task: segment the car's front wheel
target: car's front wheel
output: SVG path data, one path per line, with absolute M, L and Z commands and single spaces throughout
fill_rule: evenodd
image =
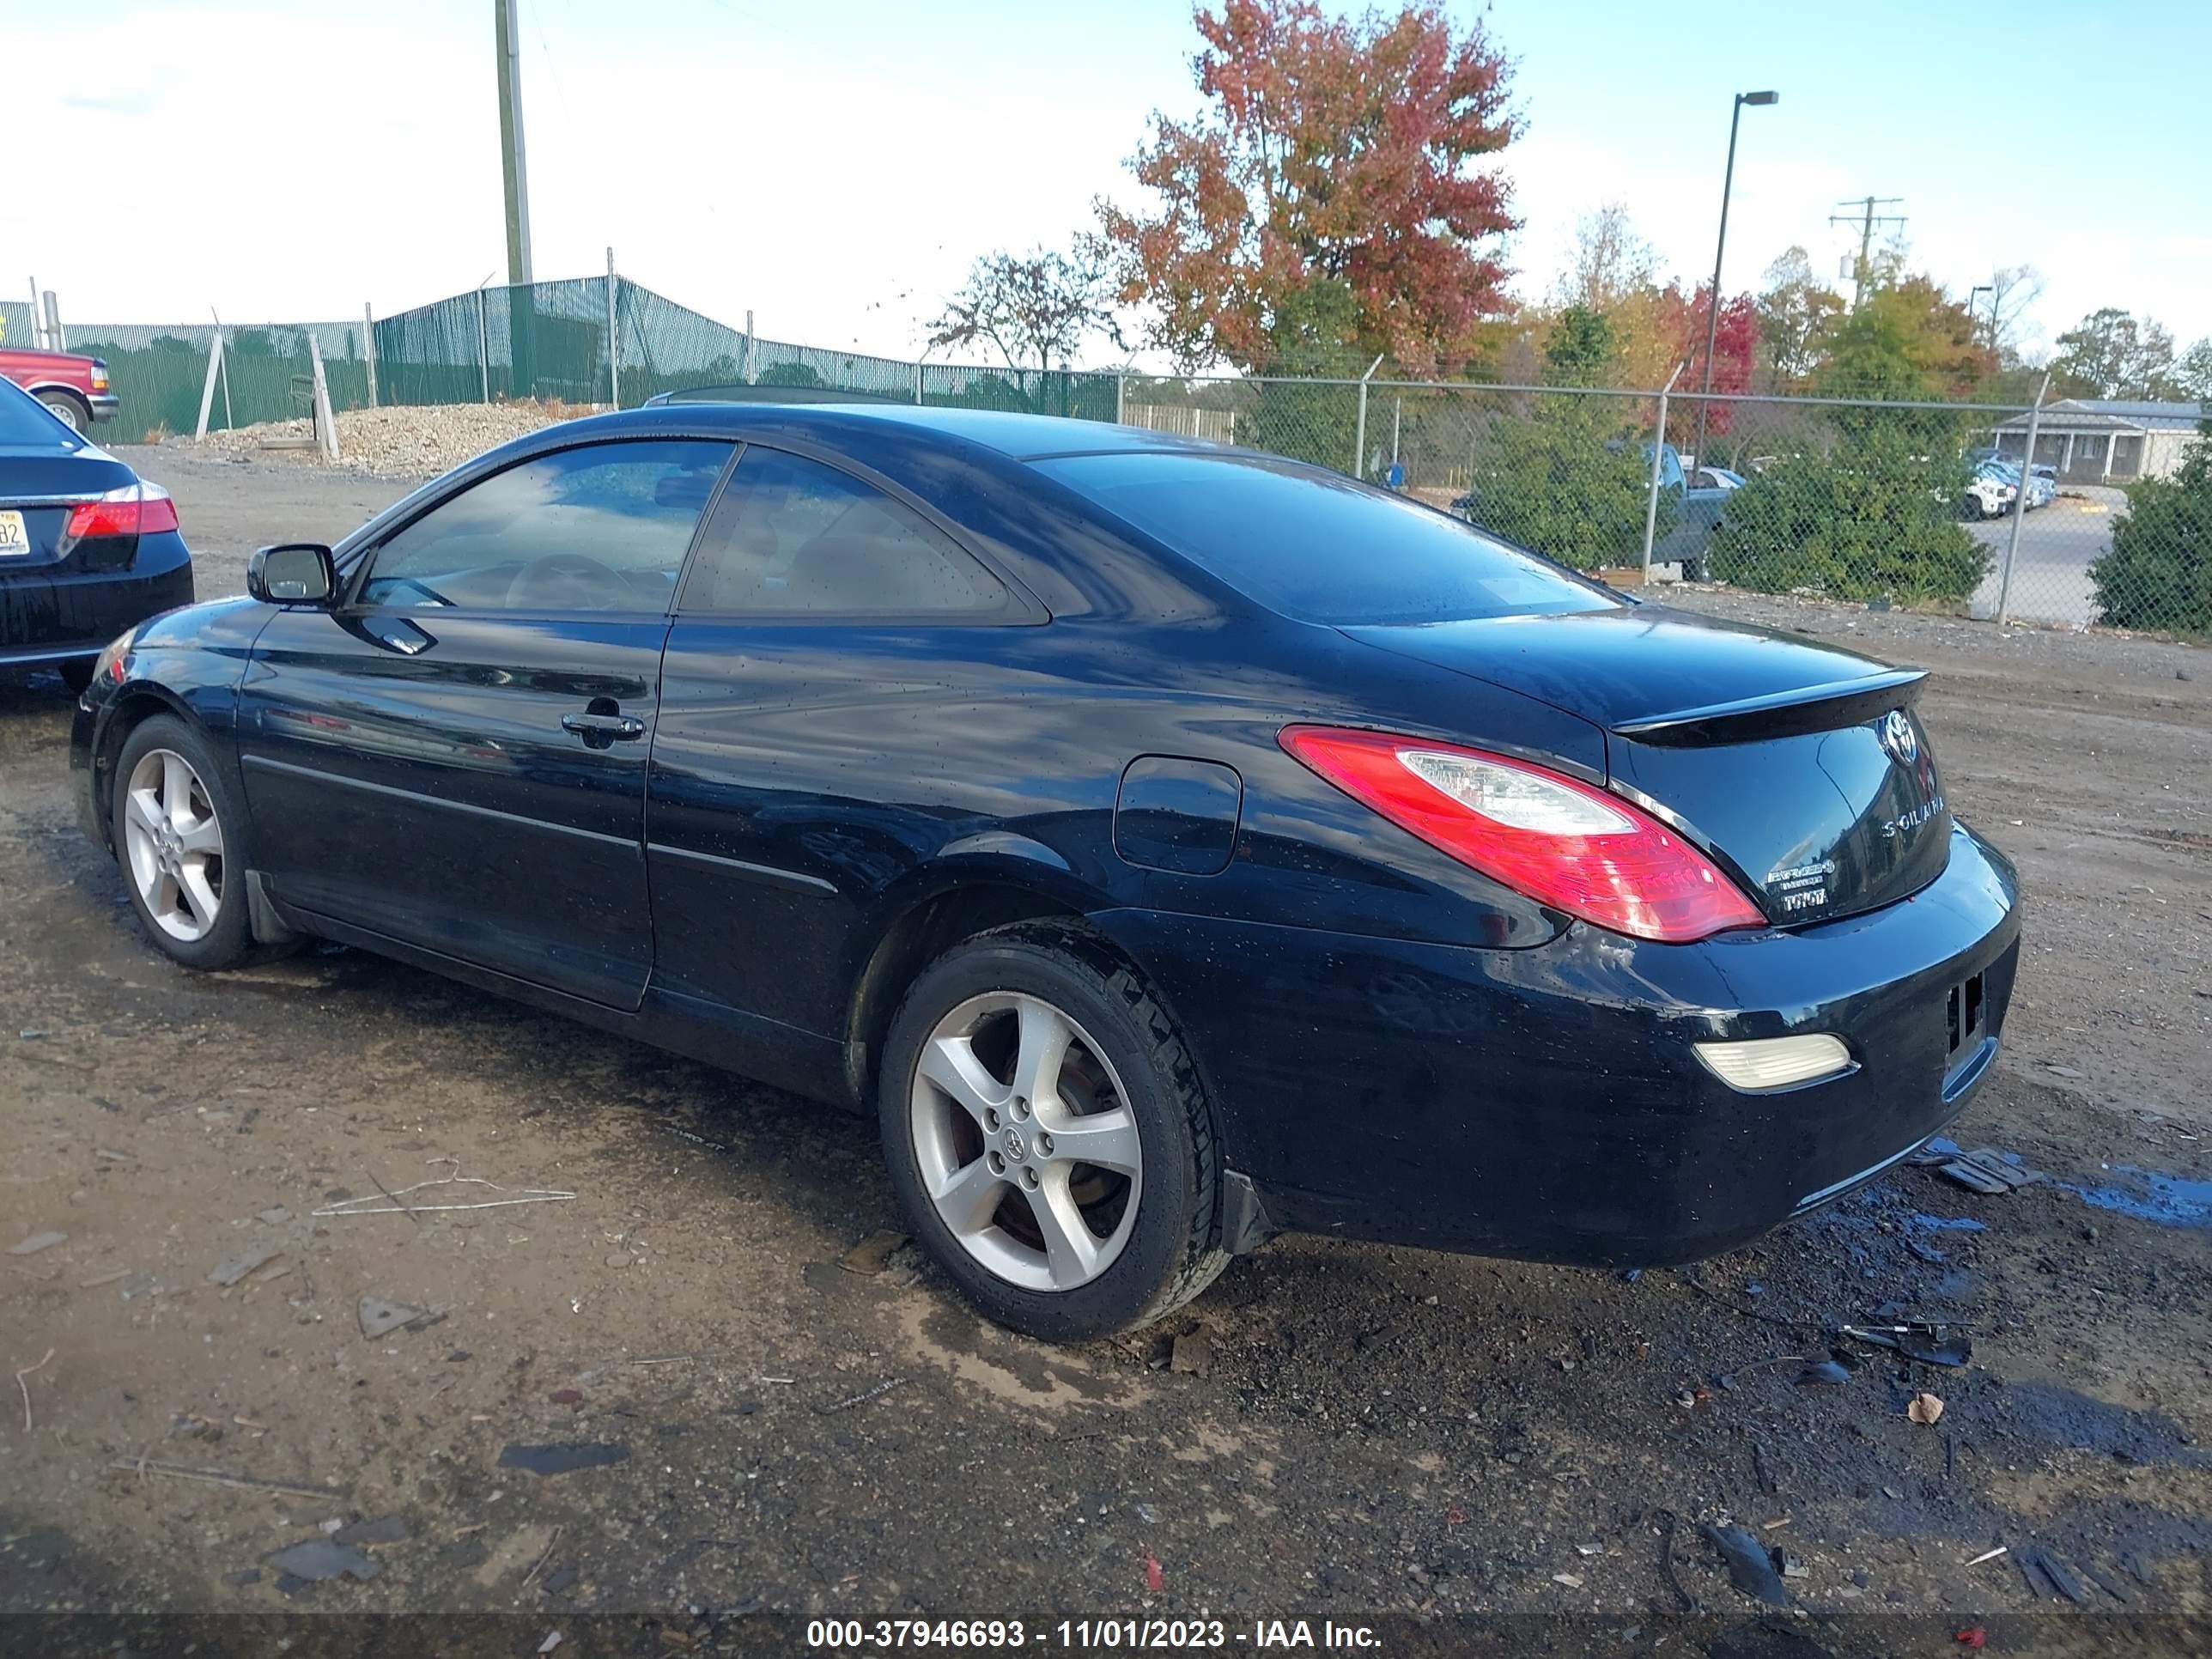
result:
M 236 856 L 240 816 L 228 797 L 216 757 L 200 732 L 171 714 L 149 717 L 130 732 L 118 759 L 112 807 L 114 844 L 132 904 L 153 941 L 169 957 L 195 969 L 216 969 L 240 965 L 255 953 L 250 927 L 242 860 Z
M 89 422 L 89 410 L 75 398 L 64 392 L 42 392 L 38 395 L 38 400 L 73 431 L 82 432 Z
M 913 1232 L 939 1264 L 988 1315 L 1008 1327 L 1048 1340 L 1079 1340 L 1132 1329 L 1162 1317 L 1203 1291 L 1227 1262 L 1218 1241 L 1218 1156 L 1211 1112 L 1194 1067 L 1168 1016 L 1133 970 L 1077 927 L 1028 923 L 982 935 L 943 957 L 918 979 L 893 1020 L 880 1076 L 879 1109 L 890 1172 Z

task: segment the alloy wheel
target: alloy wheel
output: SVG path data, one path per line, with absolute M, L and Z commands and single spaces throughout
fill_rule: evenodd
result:
M 223 899 L 225 860 L 222 832 L 205 785 L 185 758 L 172 750 L 149 749 L 135 765 L 126 783 L 125 823 L 126 862 L 141 903 L 155 925 L 173 938 L 189 944 L 206 938 L 216 925 Z
M 940 1218 L 968 1255 L 996 1276 L 1026 1290 L 1066 1292 L 1098 1279 L 1122 1253 L 1135 1227 L 1142 1179 L 1141 1139 L 1127 1091 L 1098 1044 L 1069 1015 L 1035 995 L 1003 991 L 969 999 L 944 1015 L 922 1046 L 909 1091 L 908 1120 L 922 1183 Z

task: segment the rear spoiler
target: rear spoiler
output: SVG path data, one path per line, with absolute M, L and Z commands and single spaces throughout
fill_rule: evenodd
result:
M 1855 725 L 1912 701 L 1927 678 L 1926 670 L 1904 669 L 1848 680 L 1799 688 L 1736 701 L 1648 715 L 1614 724 L 1609 729 L 1612 734 L 1659 746 L 1693 746 L 1786 737 Z

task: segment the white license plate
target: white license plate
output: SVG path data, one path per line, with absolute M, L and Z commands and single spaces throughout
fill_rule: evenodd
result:
M 15 510 L 0 510 L 0 557 L 15 556 L 27 556 L 31 550 L 24 517 L 21 512 Z

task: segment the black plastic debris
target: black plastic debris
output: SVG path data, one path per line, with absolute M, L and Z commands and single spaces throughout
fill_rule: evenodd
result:
M 1790 1606 L 1790 1597 L 1764 1546 L 1749 1531 L 1739 1526 L 1722 1528 L 1706 1524 L 1702 1530 L 1723 1559 L 1735 1589 L 1752 1598 L 1776 1607 Z
M 1839 1385 L 1849 1382 L 1850 1372 L 1842 1365 L 1831 1358 L 1807 1365 L 1800 1373 L 1796 1380 L 1800 1386 Z
M 2100 1569 L 2092 1563 L 2084 1562 L 2081 1568 L 2082 1573 L 2107 1595 L 2123 1604 L 2130 1604 L 2132 1598 L 2114 1577 Z
M 345 1546 L 393 1543 L 407 1540 L 410 1534 L 404 1518 L 397 1513 L 347 1524 L 332 1534 L 332 1541 Z
M 1869 1327 L 1840 1326 L 1839 1334 L 1854 1340 L 1895 1351 L 1907 1358 L 1927 1364 L 1960 1368 L 1970 1362 L 1972 1354 L 1971 1340 L 1963 1334 L 1943 1335 L 1943 1328 L 1924 1323 Z
M 379 1576 L 380 1565 L 358 1549 L 337 1544 L 330 1538 L 317 1538 L 290 1546 L 265 1558 L 267 1564 L 277 1569 L 280 1573 L 307 1582 L 319 1582 L 347 1574 L 364 1583 Z
M 2039 1173 L 1994 1148 L 1984 1147 L 1965 1152 L 1929 1152 L 1917 1155 L 1912 1162 L 1934 1169 L 1937 1174 L 1969 1190 L 1986 1195 L 2002 1195 L 2045 1178 Z
M 510 1443 L 503 1449 L 498 1460 L 498 1467 L 517 1468 L 542 1476 L 552 1476 L 586 1468 L 608 1466 L 628 1459 L 628 1447 L 618 1443 L 556 1443 L 537 1445 Z
M 2047 1595 L 2061 1596 L 2077 1604 L 2086 1605 L 2089 1600 L 2088 1594 L 2066 1562 L 2051 1552 L 2023 1547 L 2014 1553 L 2030 1591 L 2039 1598 Z

